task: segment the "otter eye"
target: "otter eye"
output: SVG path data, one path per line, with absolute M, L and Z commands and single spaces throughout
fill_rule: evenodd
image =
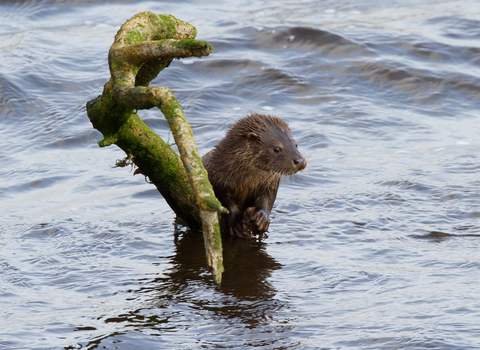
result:
M 278 147 L 274 147 L 273 149 L 275 153 L 279 153 L 280 152 L 280 148 Z

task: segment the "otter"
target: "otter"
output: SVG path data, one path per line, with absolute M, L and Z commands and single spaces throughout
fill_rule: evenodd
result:
M 297 145 L 287 124 L 279 117 L 254 113 L 237 121 L 227 132 L 225 137 L 209 152 L 202 157 L 202 161 L 214 190 L 215 194 L 225 208 L 229 209 L 229 214 L 223 215 L 227 230 L 231 236 L 245 238 L 267 232 L 270 223 L 269 218 L 278 190 L 281 175 L 291 175 L 306 168 L 307 162 L 297 149 Z

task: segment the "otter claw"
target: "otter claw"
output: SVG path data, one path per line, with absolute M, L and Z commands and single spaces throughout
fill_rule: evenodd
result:
M 248 238 L 250 235 L 248 231 L 242 223 L 237 222 L 237 223 L 232 226 L 230 231 L 230 235 L 233 236 L 235 236 L 239 238 Z
M 244 214 L 243 223 L 245 231 L 250 231 L 254 234 L 260 234 L 265 232 L 268 230 L 270 222 L 266 215 L 264 210 L 260 210 L 255 207 L 250 207 L 245 210 Z

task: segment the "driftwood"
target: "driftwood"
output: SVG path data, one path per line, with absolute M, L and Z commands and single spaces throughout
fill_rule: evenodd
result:
M 142 12 L 129 19 L 119 30 L 110 49 L 108 57 L 111 78 L 105 86 L 102 95 L 87 103 L 87 114 L 95 129 L 99 130 L 105 138 L 99 142 L 100 147 L 115 144 L 127 153 L 126 160 L 133 162 L 144 175 L 154 184 L 181 221 L 191 228 L 203 231 L 208 265 L 211 269 L 216 283 L 220 283 L 223 270 L 222 245 L 217 213 L 227 211 L 216 198 L 201 159 L 191 128 L 184 115 L 181 107 L 171 90 L 165 87 L 149 87 L 150 82 L 176 58 L 208 56 L 214 49 L 208 42 L 194 40 L 197 31 L 193 26 L 170 15 L 157 15 L 150 12 Z M 158 136 L 145 125 L 135 111 L 148 108 L 158 107 L 168 121 L 171 130 L 180 153 L 180 157 Z

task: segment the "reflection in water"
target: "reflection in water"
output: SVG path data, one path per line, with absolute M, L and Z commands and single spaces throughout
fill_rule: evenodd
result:
M 223 241 L 225 271 L 222 278 L 222 283 L 217 289 L 226 295 L 230 295 L 240 300 L 267 300 L 273 298 L 276 292 L 266 280 L 270 276 L 272 271 L 282 268 L 282 266 L 266 253 L 266 244 L 260 241 L 251 239 L 234 239 L 226 236 Z M 186 276 L 199 275 L 205 272 L 205 259 L 203 245 L 203 238 L 201 234 L 189 231 L 180 236 L 176 241 L 176 254 L 172 261 L 174 265 L 170 274 L 172 279 Z M 206 277 L 211 281 L 207 273 Z
M 480 234 L 453 234 L 436 231 L 432 231 L 427 234 L 421 235 L 415 234 L 417 235 L 411 235 L 412 238 L 428 240 L 436 243 L 440 243 L 449 239 L 455 238 L 468 237 L 476 238 L 480 238 Z
M 221 285 L 214 284 L 206 265 L 203 238 L 200 232 L 185 231 L 176 237 L 175 242 L 176 253 L 171 259 L 172 266 L 164 278 L 139 281 L 141 287 L 133 292 L 129 299 L 141 298 L 147 300 L 148 308 L 135 310 L 105 319 L 105 323 L 119 323 L 125 331 L 117 332 L 99 337 L 85 345 L 87 349 L 101 348 L 112 337 L 118 338 L 119 334 L 128 334 L 128 329 L 161 336 L 165 332 L 169 332 L 181 326 L 174 309 L 185 307 L 204 317 L 217 319 L 219 326 L 216 333 L 233 323 L 237 326 L 242 325 L 246 328 L 254 328 L 261 324 L 268 327 L 272 314 L 288 307 L 283 301 L 273 299 L 277 292 L 267 280 L 273 271 L 283 267 L 265 252 L 266 244 L 257 240 L 233 239 L 229 237 L 224 239 L 224 264 L 226 268 Z M 192 314 L 191 319 L 187 315 L 184 321 L 204 323 Z M 275 327 L 284 331 L 291 326 L 283 325 Z M 275 336 L 270 338 L 269 342 L 273 345 L 276 341 Z

